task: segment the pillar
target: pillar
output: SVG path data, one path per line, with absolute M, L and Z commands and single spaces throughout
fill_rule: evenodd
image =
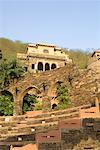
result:
M 43 62 L 43 73 L 45 70 L 45 62 Z
M 95 101 L 96 108 L 96 112 L 99 113 L 100 113 L 100 109 L 99 98 L 97 97 Z
M 37 62 L 35 65 L 34 71 L 35 73 L 38 69 L 37 66 L 38 66 Z
M 14 100 L 14 105 L 13 112 L 13 116 L 22 115 L 22 108 L 23 102 L 20 97 L 21 96 L 16 96 L 16 98 Z
M 50 71 L 51 69 L 51 63 L 50 65 Z

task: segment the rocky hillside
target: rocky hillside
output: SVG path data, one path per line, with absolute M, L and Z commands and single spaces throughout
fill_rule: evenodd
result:
M 5 58 L 9 60 L 12 59 L 16 58 L 16 53 L 19 52 L 25 52 L 26 48 L 26 45 L 28 44 L 23 43 L 20 41 L 14 41 L 4 38 L 0 38 L 0 50 L 2 50 L 3 56 L 3 58 Z

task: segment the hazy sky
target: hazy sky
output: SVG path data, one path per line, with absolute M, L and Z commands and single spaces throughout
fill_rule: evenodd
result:
M 3 37 L 8 38 L 12 40 L 20 40 L 24 42 L 32 43 L 43 42 L 51 43 L 56 45 L 68 48 L 80 48 L 84 49 L 91 48 L 100 48 L 100 0 L 0 0 L 0 37 Z

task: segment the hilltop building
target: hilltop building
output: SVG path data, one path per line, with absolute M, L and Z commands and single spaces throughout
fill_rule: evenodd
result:
M 27 48 L 27 52 L 25 54 L 23 53 L 17 53 L 17 58 L 20 63 L 26 68 L 26 72 L 28 69 L 28 71 L 33 72 L 40 71 L 44 71 L 53 69 L 65 66 L 66 65 L 72 61 L 63 49 L 55 46 L 55 45 L 40 43 L 36 43 L 38 44 L 28 44 Z
M 95 60 L 100 60 L 100 50 L 97 50 L 92 53 L 92 58 Z

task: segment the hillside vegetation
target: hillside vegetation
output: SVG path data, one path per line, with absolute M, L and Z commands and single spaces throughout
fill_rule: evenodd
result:
M 24 52 L 22 53 L 26 52 L 26 49 L 27 43 L 23 43 L 20 41 L 14 41 L 4 38 L 0 38 L 0 50 L 2 50 L 3 54 L 3 58 L 5 58 L 9 60 L 11 60 L 15 58 L 16 58 L 16 53 L 20 52 Z M 87 67 L 88 62 L 90 55 L 89 53 L 88 55 L 88 53 L 81 50 L 72 50 L 68 51 L 65 49 L 67 53 L 68 53 L 70 58 L 72 58 L 73 62 L 79 67 L 77 68 L 83 69 Z
M 25 52 L 26 50 L 26 45 L 28 44 L 23 43 L 20 41 L 15 41 L 15 42 L 11 40 L 4 38 L 0 38 L 0 50 L 2 50 L 3 56 L 3 58 L 5 58 L 9 60 L 16 58 L 16 53 L 21 52 Z

